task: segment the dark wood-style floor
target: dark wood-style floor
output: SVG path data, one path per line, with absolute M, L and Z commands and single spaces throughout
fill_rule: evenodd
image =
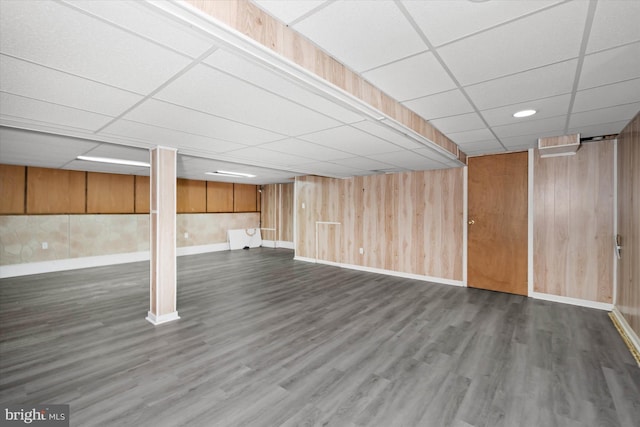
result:
M 148 303 L 148 262 L 0 280 L 0 404 L 13 404 L 70 403 L 72 426 L 271 426 L 320 425 L 343 426 L 581 426 L 638 426 L 640 422 L 640 371 L 605 312 L 480 290 L 453 287 L 294 261 L 290 250 L 252 249 L 179 258 L 178 310 L 182 320 L 155 327 L 145 320 Z

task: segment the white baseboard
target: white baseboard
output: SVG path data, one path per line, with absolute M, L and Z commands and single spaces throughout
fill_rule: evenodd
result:
M 295 249 L 294 243 L 290 241 L 277 241 L 277 247 L 281 248 L 290 249 Z
M 616 319 L 619 325 L 623 330 L 631 344 L 635 349 L 636 354 L 640 354 L 640 338 L 637 334 L 631 327 L 620 311 L 614 306 L 612 310 L 611 309 L 612 314 Z
M 146 320 L 154 325 L 158 325 L 166 323 L 180 319 L 177 311 L 167 314 L 157 316 L 149 310 Z
M 412 279 L 455 286 L 464 287 L 464 283 L 461 281 L 449 279 L 409 273 L 369 267 L 350 264 L 346 264 L 320 260 L 310 258 L 295 256 L 294 260 L 302 261 L 321 264 L 331 265 L 343 268 L 386 275 L 391 276 Z
M 587 300 L 568 297 L 549 294 L 536 292 L 532 292 L 528 296 L 537 299 L 573 305 L 609 311 L 613 310 L 613 304 L 609 303 L 605 303 Z
M 267 248 L 279 248 L 294 249 L 294 245 L 293 242 L 284 241 L 276 240 L 278 241 L 271 240 L 267 240 L 263 239 L 262 241 L 262 245 L 260 246 Z
M 104 266 L 144 261 L 150 260 L 150 251 L 142 251 L 140 252 L 115 254 L 98 256 L 74 258 L 39 262 L 0 266 L 0 278 L 6 278 L 37 274 Z M 215 244 L 181 247 L 177 248 L 177 256 L 182 256 L 229 250 L 229 243 L 217 243 Z

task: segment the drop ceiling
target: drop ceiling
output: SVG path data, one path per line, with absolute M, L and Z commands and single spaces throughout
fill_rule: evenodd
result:
M 377 119 L 368 109 L 342 99 L 330 84 L 312 85 L 280 67 L 232 47 L 204 25 L 197 25 L 172 11 L 191 8 L 182 2 L 0 0 L 0 163 L 121 173 L 149 174 L 146 168 L 92 164 L 74 159 L 79 155 L 148 160 L 148 148 L 158 145 L 176 147 L 179 153 L 178 175 L 182 178 L 239 181 L 233 178 L 206 176 L 205 172 L 221 169 L 257 174 L 250 183 L 285 182 L 294 176 L 310 174 L 339 177 L 398 171 L 459 167 L 459 161 L 425 141 Z M 534 146 L 538 137 L 580 132 L 583 137 L 617 134 L 640 108 L 640 1 L 570 1 L 395 1 L 387 0 L 287 1 L 255 0 L 255 4 L 296 31 L 446 134 L 467 154 L 474 155 L 523 150 Z M 539 113 L 526 119 L 514 119 L 511 114 L 523 108 L 535 108 Z

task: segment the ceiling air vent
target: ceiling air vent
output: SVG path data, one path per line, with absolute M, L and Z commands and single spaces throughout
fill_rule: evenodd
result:
M 580 145 L 580 134 L 573 134 L 569 135 L 541 138 L 538 139 L 538 147 L 541 158 L 553 157 L 571 155 L 575 155 Z

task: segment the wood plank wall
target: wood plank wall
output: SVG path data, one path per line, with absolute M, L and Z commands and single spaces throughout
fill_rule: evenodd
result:
M 0 215 L 65 214 L 116 214 L 149 213 L 149 177 L 20 166 L 0 164 L 0 192 L 2 199 Z M 254 185 L 179 179 L 177 183 L 177 212 L 182 213 L 212 213 L 259 212 L 258 186 Z
M 256 5 L 246 0 L 186 0 L 193 6 L 214 18 L 222 22 L 293 62 L 342 89 L 418 133 L 457 156 L 465 164 L 466 156 L 456 144 L 421 117 L 384 93 L 362 77 L 333 58 L 295 31 L 262 10 Z
M 310 176 L 296 178 L 296 202 L 297 228 L 296 253 L 299 257 L 315 258 L 342 263 L 461 281 L 462 277 L 463 227 L 463 168 L 358 177 L 344 180 Z M 318 221 L 318 238 L 316 242 L 316 225 Z M 336 222 L 341 224 L 322 224 L 322 222 Z M 358 253 L 361 247 L 365 253 Z
M 618 177 L 618 232 L 622 240 L 622 247 L 621 258 L 618 264 L 618 282 L 616 306 L 634 331 L 640 336 L 640 112 L 623 130 L 618 137 L 618 158 Z
M 613 205 L 614 183 L 613 168 L 614 140 L 596 143 L 583 144 L 575 155 L 549 158 L 541 158 L 537 149 L 535 155 L 534 168 L 534 291 L 544 293 L 612 304 L 613 292 Z
M 262 186 L 261 195 L 261 217 L 262 237 L 266 240 L 275 240 L 280 241 L 293 242 L 293 213 L 294 183 L 287 183 L 285 184 L 271 184 Z

